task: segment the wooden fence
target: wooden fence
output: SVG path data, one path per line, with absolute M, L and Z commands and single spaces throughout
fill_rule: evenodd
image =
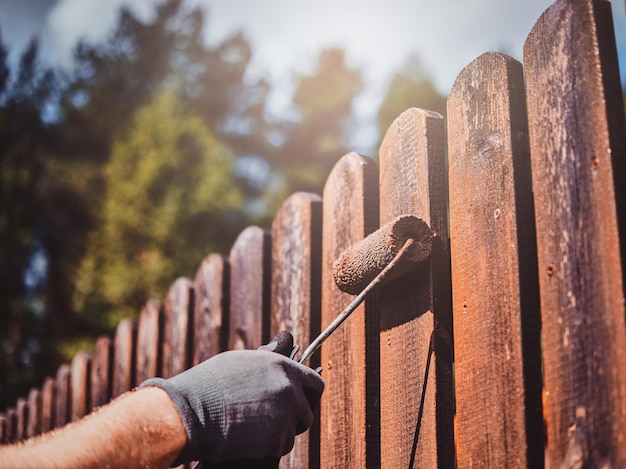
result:
M 353 299 L 333 285 L 331 265 L 342 251 L 399 214 L 411 213 L 425 220 L 436 234 L 430 262 L 375 292 L 325 344 L 311 365 L 322 365 L 326 386 L 316 426 L 297 439 L 294 450 L 280 461 L 283 468 L 530 467 L 626 467 L 626 341 L 623 260 L 626 226 L 626 150 L 624 117 L 610 4 L 603 0 L 559 0 L 540 17 L 524 45 L 524 65 L 500 53 L 484 53 L 458 75 L 448 101 L 447 135 L 441 115 L 415 108 L 407 110 L 388 128 L 377 160 L 350 152 L 339 160 L 328 179 L 322 196 L 297 192 L 286 201 L 273 221 L 271 232 L 250 226 L 239 235 L 227 258 L 213 253 L 201 262 L 194 279 L 176 279 L 163 302 L 147 301 L 138 321 L 122 320 L 113 339 L 101 337 L 91 353 L 81 353 L 1 417 L 1 442 L 21 440 L 75 420 L 153 375 L 171 376 L 227 348 L 255 348 L 283 329 L 292 331 L 298 344 L 305 346 Z

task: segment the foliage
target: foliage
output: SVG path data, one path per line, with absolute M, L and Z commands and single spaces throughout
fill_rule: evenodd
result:
M 0 41 L 0 402 L 0 406 L 26 391 L 36 380 L 46 365 L 46 357 L 43 353 L 46 322 L 42 321 L 41 292 L 36 281 L 42 274 L 40 235 L 45 229 L 40 218 L 46 204 L 46 200 L 40 186 L 46 175 L 45 167 L 46 149 L 52 135 L 42 119 L 47 104 L 55 91 L 55 78 L 53 73 L 37 66 L 38 46 L 34 40 L 22 55 L 15 75 L 11 75 L 7 62 L 7 50 Z
M 415 57 L 410 57 L 403 68 L 393 76 L 377 115 L 377 123 L 380 135 L 384 136 L 387 129 L 400 114 L 410 107 L 417 107 L 437 112 L 444 116 L 446 111 L 446 98 L 437 91 L 433 83 L 424 70 L 419 60 Z
M 282 129 L 284 142 L 276 151 L 273 162 L 275 169 L 285 175 L 283 196 L 299 190 L 321 193 L 326 177 L 339 158 L 348 151 L 348 143 L 352 113 L 353 100 L 361 91 L 363 86 L 361 72 L 358 68 L 352 68 L 347 64 L 344 50 L 337 48 L 329 48 L 320 52 L 315 69 L 312 74 L 301 74 L 296 77 L 296 91 L 293 97 L 293 104 L 298 117 L 295 121 L 284 124 Z
M 78 272 L 75 311 L 89 311 L 89 320 L 105 320 L 112 328 L 124 317 L 134 317 L 147 298 L 161 298 L 175 278 L 182 275 L 192 275 L 203 257 L 210 252 L 223 250 L 235 235 L 235 211 L 241 206 L 242 198 L 230 175 L 231 155 L 209 130 L 201 118 L 185 109 L 173 91 L 164 91 L 136 113 L 126 137 L 114 141 L 111 158 L 105 169 L 107 191 L 100 223 L 90 236 L 89 249 Z

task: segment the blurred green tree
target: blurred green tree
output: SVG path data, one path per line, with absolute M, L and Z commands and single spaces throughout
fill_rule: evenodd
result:
M 275 153 L 275 157 L 271 160 L 276 171 L 283 176 L 283 185 L 282 190 L 275 195 L 281 200 L 291 193 L 299 190 L 321 193 L 326 179 L 330 171 L 339 158 L 348 151 L 348 143 L 353 114 L 353 101 L 363 88 L 361 69 L 351 67 L 346 60 L 345 52 L 339 48 L 330 48 L 320 51 L 314 71 L 310 74 L 301 74 L 296 77 L 296 90 L 292 100 L 297 117 L 294 121 L 282 123 L 280 144 Z
M 437 112 L 445 117 L 446 109 L 446 97 L 441 95 L 435 87 L 431 79 L 425 71 L 417 57 L 411 56 L 400 71 L 393 76 L 377 115 L 377 124 L 379 132 L 382 138 L 390 125 L 402 112 L 411 107 L 417 107 Z
M 100 241 L 96 230 L 110 223 L 111 212 L 108 205 L 117 188 L 111 188 L 111 158 L 116 158 L 120 167 L 124 156 L 129 167 L 135 166 L 138 151 L 119 151 L 121 143 L 137 137 L 135 117 L 138 111 L 165 92 L 176 97 L 185 112 L 192 112 L 203 120 L 205 127 L 212 130 L 215 138 L 229 147 L 235 157 L 244 156 L 254 147 L 259 154 L 264 154 L 263 109 L 268 87 L 264 81 L 245 77 L 251 58 L 250 45 L 241 34 L 234 35 L 215 47 L 208 47 L 203 40 L 204 14 L 199 7 L 189 9 L 181 0 L 166 0 L 156 6 L 154 18 L 147 22 L 140 21 L 127 9 L 121 9 L 117 26 L 109 38 L 97 44 L 80 43 L 75 50 L 75 67 L 66 80 L 60 102 L 53 162 L 49 166 L 48 186 L 57 194 L 49 202 L 49 226 L 56 226 L 55 234 L 44 238 L 49 273 L 46 284 L 46 312 L 57 324 L 53 331 L 56 341 L 72 341 L 109 331 L 113 321 L 106 318 L 108 314 L 117 315 L 119 304 L 114 309 L 111 297 L 97 308 L 98 316 L 89 318 L 75 308 L 86 303 L 76 300 L 75 284 L 84 288 L 85 254 L 93 260 L 97 250 L 92 244 Z M 237 214 L 231 212 L 223 232 L 213 229 L 205 232 L 205 249 L 220 245 L 217 236 L 223 241 L 232 237 L 222 237 L 226 231 L 232 234 L 247 224 L 246 214 L 240 210 Z M 226 182 L 236 185 L 247 198 L 256 196 L 259 189 L 245 177 L 232 177 L 228 172 L 220 170 L 214 174 L 225 177 Z M 192 243 L 184 243 L 177 254 L 182 260 L 198 254 Z M 171 233 L 183 240 L 191 231 L 179 223 L 174 226 L 182 231 Z M 111 269 L 124 264 L 110 264 L 107 268 L 109 277 L 114 277 Z M 138 210 L 129 214 L 141 218 L 142 213 Z M 93 279 L 93 288 L 104 285 Z M 175 182 L 185 185 L 179 177 Z M 155 296 L 163 295 L 151 289 Z M 196 261 L 209 252 L 204 251 Z M 137 245 L 129 238 L 129 245 Z M 197 151 L 190 147 L 184 151 Z
M 224 251 L 234 237 L 233 213 L 241 207 L 242 197 L 231 176 L 232 154 L 207 127 L 204 120 L 186 108 L 174 91 L 163 91 L 144 107 L 140 108 L 131 123 L 126 136 L 114 141 L 111 158 L 103 171 L 107 188 L 100 222 L 91 234 L 87 252 L 78 271 L 74 310 L 88 312 L 85 321 L 104 320 L 113 328 L 123 317 L 133 317 L 148 298 L 160 298 L 177 276 L 192 275 L 206 253 Z
M 0 40 L 0 408 L 26 393 L 29 387 L 36 383 L 49 360 L 45 352 L 47 322 L 43 314 L 42 297 L 39 280 L 44 275 L 45 265 L 40 236 L 45 227 L 40 217 L 46 206 L 46 195 L 40 185 L 46 177 L 46 157 L 52 134 L 42 117 L 56 89 L 55 75 L 38 64 L 38 44 L 33 40 L 22 55 L 15 73 L 11 73 L 7 61 L 7 49 Z

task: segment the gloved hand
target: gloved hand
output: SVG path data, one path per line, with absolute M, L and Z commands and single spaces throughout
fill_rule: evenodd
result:
M 245 459 L 260 459 L 270 457 L 279 457 L 289 452 L 293 446 L 295 436 L 309 428 L 313 420 L 312 410 L 318 405 L 325 384 L 317 372 L 275 351 L 282 352 L 285 346 L 278 335 L 276 340 L 257 350 L 244 350 L 224 352 L 170 379 L 153 378 L 143 382 L 139 387 L 158 386 L 167 392 L 181 416 L 187 435 L 186 447 L 173 465 L 197 460 L 217 462 Z

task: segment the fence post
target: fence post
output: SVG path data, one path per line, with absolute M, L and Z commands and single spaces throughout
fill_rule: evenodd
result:
M 229 268 L 228 261 L 222 256 L 218 254 L 210 254 L 203 261 L 197 271 L 195 278 L 195 284 L 194 341 L 193 364 L 197 364 L 226 349 L 228 333 L 228 315 L 229 303 L 228 299 L 229 285 Z
M 331 469 L 342 467 L 359 468 L 380 467 L 379 420 L 379 379 L 378 312 L 375 297 L 371 296 L 322 346 L 321 359 L 326 387 L 321 403 L 321 434 L 320 451 L 321 467 Z M 326 182 L 323 194 L 322 291 L 322 313 L 321 328 L 325 327 L 352 301 L 353 297 L 339 290 L 333 280 L 332 265 L 344 250 L 378 228 L 378 166 L 373 159 L 350 152 L 341 158 L 331 172 Z
M 15 430 L 15 441 L 21 441 L 27 438 L 28 412 L 28 401 L 24 398 L 18 398 L 15 411 L 17 416 Z
M 98 337 L 93 351 L 90 372 L 90 404 L 89 411 L 101 406 L 109 402 L 111 395 L 111 375 L 112 363 L 111 356 L 112 342 L 110 337 Z
M 41 391 L 35 388 L 32 388 L 29 393 L 28 400 L 28 417 L 25 434 L 27 439 L 40 434 L 41 432 L 41 416 L 42 412 L 41 405 Z
M 61 365 L 57 372 L 55 380 L 55 386 L 56 392 L 54 400 L 54 428 L 63 426 L 71 420 L 70 409 L 70 381 L 71 369 L 69 365 Z
M 523 71 L 520 63 L 502 54 L 487 53 L 476 59 L 461 72 L 452 89 L 448 102 L 450 207 L 450 226 L 454 321 L 454 343 L 456 390 L 456 435 L 458 467 L 543 467 L 543 425 L 541 411 L 541 390 L 540 327 L 536 250 L 527 122 Z
M 160 343 L 162 334 L 163 320 L 163 316 L 161 304 L 155 300 L 149 300 L 141 310 L 137 331 L 136 366 L 135 365 L 136 383 L 138 385 L 149 378 L 159 376 L 161 368 L 161 352 Z
M 55 427 L 54 418 L 54 410 L 56 394 L 55 384 L 55 380 L 49 377 L 44 382 L 41 394 L 41 433 L 46 433 Z
M 71 421 L 77 421 L 88 413 L 90 408 L 90 378 L 91 355 L 85 352 L 79 352 L 72 360 L 70 376 L 70 411 Z
M 230 284 L 229 349 L 252 349 L 256 348 L 269 340 L 270 299 L 271 265 L 271 235 L 260 228 L 255 226 L 250 226 L 242 231 L 231 249 L 229 258 L 231 279 Z
M 384 225 L 400 214 L 413 214 L 428 223 L 435 235 L 430 261 L 391 283 L 380 288 L 380 309 L 381 386 L 381 434 L 382 468 L 409 467 L 454 467 L 452 371 L 452 338 L 448 234 L 447 223 L 447 189 L 443 119 L 439 114 L 413 108 L 404 112 L 388 129 L 380 149 L 380 224 Z
M 193 347 L 193 333 L 192 329 L 193 321 L 194 297 L 193 282 L 186 278 L 179 278 L 172 285 L 166 296 L 164 304 L 164 325 L 162 349 L 163 358 L 162 371 L 162 377 L 168 378 L 182 372 L 190 366 Z
M 320 299 L 321 240 L 322 230 L 321 220 L 322 210 L 321 198 L 317 195 L 299 192 L 289 197 L 284 203 L 273 220 L 272 229 L 271 336 L 275 335 L 282 330 L 290 331 L 294 337 L 294 343 L 299 344 L 302 352 L 319 333 L 320 309 Z M 296 437 L 294 448 L 289 454 L 281 458 L 280 468 L 306 468 L 313 469 L 319 467 L 319 414 L 309 431 Z M 315 354 L 308 364 L 314 368 L 320 364 L 319 355 Z
M 134 365 L 136 361 L 136 325 L 131 319 L 124 319 L 118 325 L 115 336 L 114 341 L 111 393 L 112 400 L 135 386 L 134 379 Z
M 626 467 L 626 345 L 623 272 L 620 251 L 618 210 L 623 210 L 624 200 L 616 201 L 616 189 L 624 196 L 624 138 L 623 109 L 615 115 L 610 111 L 622 107 L 616 66 L 617 61 L 610 23 L 610 3 L 603 1 L 558 1 L 545 11 L 532 30 L 523 49 L 526 71 L 529 130 L 535 206 L 542 320 L 542 339 L 544 382 L 544 417 L 546 424 L 546 466 L 555 467 Z M 612 123 L 608 117 L 621 119 Z M 622 244 L 626 233 L 622 231 Z

